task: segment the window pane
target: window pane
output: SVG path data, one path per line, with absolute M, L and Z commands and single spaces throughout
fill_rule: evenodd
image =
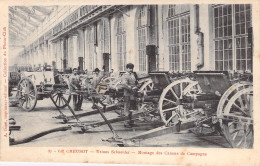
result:
M 223 70 L 223 62 L 221 62 L 223 61 L 219 62 L 219 69 L 222 70 Z
M 218 33 L 218 28 L 216 28 L 215 31 L 215 37 L 217 38 L 219 36 Z
M 229 62 L 229 70 L 233 70 L 233 64 L 231 59 Z
M 246 61 L 245 60 L 241 60 L 241 70 L 246 70 Z
M 241 70 L 240 63 L 239 59 L 238 61 L 237 59 L 236 66 L 237 70 Z
M 232 6 L 230 5 L 228 5 L 228 14 L 232 14 Z
M 232 16 L 230 14 L 228 17 L 228 25 L 232 25 Z
M 223 15 L 227 15 L 228 10 L 227 12 L 228 9 L 228 6 L 225 5 L 223 9 Z
M 224 26 L 226 26 L 228 22 L 228 17 L 226 16 L 224 16 Z
M 229 64 L 228 66 L 228 61 L 224 61 L 224 70 L 228 70 Z
M 245 7 L 246 5 L 246 10 L 250 10 L 251 6 L 250 8 L 250 4 L 246 4 Z
M 239 22 L 239 13 L 236 13 L 235 16 L 235 23 L 238 24 Z
M 243 11 L 244 9 L 244 5 L 243 4 L 239 5 L 240 7 L 240 11 Z
M 239 12 L 239 5 L 235 5 L 235 12 Z
M 243 38 L 245 37 L 241 38 L 241 48 L 245 48 L 245 38 Z
M 238 21 L 242 22 L 240 23 L 245 22 L 245 16 L 244 12 L 241 12 L 240 15 L 240 20 Z
M 248 4 L 238 4 L 234 5 L 221 5 L 214 8 L 214 19 L 215 47 L 215 68 L 222 70 L 233 70 L 233 59 L 236 60 L 235 66 L 235 70 L 251 70 L 252 64 L 251 66 L 252 57 L 250 47 L 251 47 L 247 42 L 247 33 L 248 29 L 251 25 L 251 6 Z M 232 39 L 236 40 L 234 44 L 235 48 L 233 47 Z M 233 27 L 236 30 L 233 34 Z M 235 19 L 234 21 L 231 19 Z
M 240 59 L 240 51 L 241 50 L 237 49 L 236 54 L 236 59 Z
M 219 28 L 219 37 L 223 37 L 223 28 Z
M 231 36 L 232 34 L 232 26 L 228 26 L 228 36 Z
M 215 61 L 215 69 L 217 70 L 221 70 L 219 68 L 218 61 Z
M 252 62 L 253 61 L 249 60 L 247 62 L 247 70 L 252 71 Z
M 222 16 L 223 15 L 222 11 L 222 7 L 223 6 L 219 7 L 219 16 Z
M 224 36 L 228 36 L 228 28 L 226 27 L 224 27 Z

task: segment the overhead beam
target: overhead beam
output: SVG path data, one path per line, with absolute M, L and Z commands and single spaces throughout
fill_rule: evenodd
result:
M 41 21 L 32 17 L 29 17 L 29 20 L 33 23 L 37 25 L 38 25 L 44 21 Z
M 39 26 L 40 25 L 31 20 L 29 20 L 25 23 L 28 23 L 34 27 L 35 27 L 35 28 Z
M 28 14 L 31 14 L 33 12 L 31 10 L 24 6 L 16 6 L 16 8 L 20 9 Z
M 18 23 L 14 20 L 13 20 L 11 24 L 9 24 L 19 29 L 19 31 L 23 29 L 23 26 Z
M 9 47 L 16 47 L 25 48 L 25 45 L 9 45 Z
M 17 37 L 18 32 L 16 30 L 9 28 L 9 30 L 10 36 Z
M 19 24 L 16 20 L 12 20 L 14 21 L 10 24 L 8 24 L 14 28 L 19 30 L 19 32 L 24 31 L 27 33 L 31 33 L 29 32 L 34 31 L 34 29 L 29 27 L 30 26 L 24 25 Z
M 34 9 L 46 15 L 49 15 L 52 11 L 52 9 L 48 9 L 45 7 L 37 6 L 33 6 Z
M 9 26 L 9 29 L 17 33 L 18 35 L 19 31 L 20 30 L 18 30 L 14 27 L 13 26 Z
M 12 17 L 11 19 L 16 21 L 18 23 L 23 26 L 24 24 L 24 22 L 23 22 L 19 19 L 16 17 Z
M 25 21 L 27 21 L 27 18 L 24 14 L 17 10 L 15 10 L 14 12 L 14 16 L 15 15 L 21 18 Z
M 42 17 L 34 13 L 29 9 L 27 7 L 21 6 L 17 6 L 18 9 L 26 13 L 31 17 L 35 19 L 40 21 L 40 22 L 44 21 L 44 18 L 40 18 Z
M 20 31 L 18 35 L 22 35 L 26 37 L 29 35 L 25 32 L 21 31 Z
M 40 22 L 38 23 L 42 22 L 37 19 L 33 19 L 37 21 L 36 23 L 35 21 L 34 21 L 25 15 L 27 13 L 22 12 L 24 11 L 19 10 L 15 10 L 14 12 L 14 16 L 15 15 L 21 18 L 25 21 L 27 22 L 34 27 L 38 27 L 39 24 L 37 23 L 38 22 Z
M 16 17 L 17 15 L 20 19 L 21 18 L 26 22 L 27 22 L 34 27 L 38 27 L 39 24 L 35 22 L 30 19 L 28 19 L 25 15 L 20 12 L 17 11 L 14 13 Z

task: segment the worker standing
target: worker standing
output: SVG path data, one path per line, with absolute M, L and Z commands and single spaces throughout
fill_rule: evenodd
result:
M 132 63 L 128 63 L 126 66 L 126 72 L 124 75 L 123 73 L 121 85 L 124 90 L 124 115 L 127 116 L 127 119 L 124 124 L 125 127 L 129 128 L 133 127 L 134 123 L 134 122 L 132 119 L 132 113 L 135 109 L 136 111 L 136 98 L 135 93 L 137 90 L 137 80 L 136 76 L 133 71 L 134 66 Z
M 80 90 L 80 78 L 78 74 L 78 69 L 76 68 L 73 69 L 73 73 L 69 78 L 70 84 L 72 91 L 75 91 Z M 77 111 L 81 110 L 82 97 L 81 95 L 74 92 L 72 95 L 73 96 L 73 100 L 74 110 Z

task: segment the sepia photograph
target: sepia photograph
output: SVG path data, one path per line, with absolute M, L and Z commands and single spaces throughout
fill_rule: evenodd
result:
M 1 130 L 6 131 L 1 133 L 1 140 L 6 139 L 8 144 L 0 146 L 2 152 L 5 146 L 9 151 L 16 149 L 23 149 L 45 148 L 46 155 L 59 154 L 69 154 L 118 155 L 165 156 L 169 157 L 182 155 L 201 158 L 209 156 L 207 150 L 236 150 L 251 151 L 256 147 L 254 108 L 254 71 L 253 60 L 255 56 L 254 33 L 260 30 L 253 25 L 253 9 L 255 4 L 251 1 L 240 3 L 179 3 L 151 3 L 147 2 L 139 4 L 90 4 L 64 3 L 60 2 L 47 5 L 21 4 L 17 5 L 13 3 L 7 6 L 6 13 L 8 23 L 6 28 L 1 28 L 1 46 L 6 45 L 8 52 L 3 47 L 3 69 L 6 79 L 1 84 L 3 101 Z M 182 150 L 178 148 L 191 148 L 194 150 Z M 200 151 L 193 151 L 198 147 Z M 146 150 L 151 148 L 156 150 Z

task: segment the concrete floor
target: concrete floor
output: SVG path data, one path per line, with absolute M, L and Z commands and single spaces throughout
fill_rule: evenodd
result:
M 53 118 L 59 115 L 59 113 L 50 99 L 46 98 L 46 99 L 38 101 L 35 110 L 30 112 L 27 112 L 18 107 L 9 107 L 10 118 L 14 118 L 17 122 L 16 125 L 21 125 L 21 130 L 12 132 L 11 137 L 18 140 L 28 137 L 43 131 L 65 126 L 72 125 L 75 120 L 73 120 L 66 124 L 64 124 L 62 120 Z M 72 127 L 72 130 L 62 131 L 49 134 L 25 144 L 14 145 L 14 146 L 25 147 L 60 147 L 77 146 L 81 147 L 86 146 L 117 146 L 101 140 L 103 139 L 107 139 L 113 136 L 107 125 L 105 125 L 87 131 L 86 133 L 83 133 L 80 128 Z M 138 143 L 132 146 L 155 147 L 194 147 L 217 148 L 229 147 L 229 146 L 223 137 L 219 136 L 198 137 L 189 131 L 185 131 L 181 133 L 169 133 L 169 134 L 145 140 Z M 133 129 L 128 129 L 123 126 L 123 122 L 113 123 L 112 126 L 120 137 L 124 138 L 128 138 L 132 136 L 146 131 L 152 129 L 151 125 L 143 122 L 137 121 L 138 126 Z M 89 123 L 96 121 L 102 121 L 101 115 L 97 114 L 81 118 L 80 119 L 81 121 Z M 83 106 L 82 105 L 83 111 L 76 111 L 77 114 L 92 110 L 91 107 L 91 103 L 84 101 Z M 107 119 L 119 116 L 113 111 L 105 113 Z M 65 115 L 71 116 L 71 114 L 67 108 L 61 110 Z M 14 101 L 14 97 L 10 97 L 10 101 Z

